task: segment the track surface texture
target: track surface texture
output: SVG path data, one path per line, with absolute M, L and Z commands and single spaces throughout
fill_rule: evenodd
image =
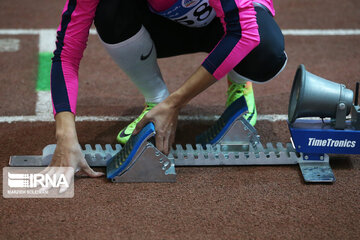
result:
M 356 155 L 330 155 L 330 161 L 337 181 L 333 184 L 305 184 L 298 166 L 231 167 L 177 168 L 177 182 L 172 184 L 137 183 L 133 184 L 116 184 L 108 182 L 105 177 L 96 179 L 81 177 L 75 178 L 75 197 L 70 199 L 10 199 L 0 198 L 0 239 L 255 239 L 360 239 L 360 157 Z M 288 101 L 293 78 L 298 65 L 305 64 L 307 70 L 326 79 L 344 84 L 354 90 L 355 82 L 360 80 L 360 35 L 336 36 L 293 36 L 285 35 L 286 49 L 289 59 L 286 69 L 275 79 L 269 83 L 254 86 L 259 114 L 287 114 Z M 132 116 L 142 111 L 143 99 L 125 75 L 111 60 L 102 47 L 97 36 L 91 35 L 80 68 L 78 116 Z M 0 35 L 0 39 L 13 38 L 20 40 L 20 49 L 15 52 L 0 52 L 0 117 L 11 116 L 32 116 L 37 114 L 36 109 L 37 95 L 36 88 L 38 52 L 38 35 Z M 276 19 L 282 29 L 360 29 L 360 4 L 359 0 L 329 1 L 309 0 L 274 0 L 277 12 Z M 40 155 L 44 146 L 55 142 L 55 131 L 54 122 L 40 122 L 13 121 L 0 123 L 0 168 L 7 167 L 10 155 Z M 26 0 L 0 0 L 0 29 L 57 29 L 64 1 L 46 0 L 30 1 Z M 130 121 L 86 121 L 76 123 L 80 144 L 115 144 L 115 135 Z M 211 116 L 221 114 L 224 109 L 226 86 L 227 80 L 223 79 L 196 98 L 180 114 L 186 116 Z M 205 55 L 200 53 L 159 60 L 159 64 L 170 90 L 174 90 L 199 66 Z M 258 122 L 256 126 L 263 142 L 289 142 L 289 131 L 285 121 L 263 121 Z M 176 143 L 194 143 L 194 137 L 211 125 L 212 121 L 181 120 L 178 125 Z

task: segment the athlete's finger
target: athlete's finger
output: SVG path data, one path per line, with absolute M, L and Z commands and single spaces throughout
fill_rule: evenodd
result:
M 49 167 L 49 171 L 44 174 L 46 174 L 50 176 L 51 178 L 56 172 L 57 168 L 55 167 Z
M 72 170 L 69 168 L 67 168 L 65 172 L 63 172 L 64 175 L 67 183 L 69 186 L 61 186 L 59 192 L 60 194 L 66 192 L 70 186 L 70 185 L 73 180 L 74 176 L 74 170 Z
M 160 131 L 156 131 L 157 133 L 155 136 L 155 140 L 156 148 L 163 153 L 164 153 L 164 136 L 163 131 L 159 130 Z
M 51 167 L 49 166 L 45 167 L 39 174 L 45 175 L 46 173 L 47 175 L 47 171 L 48 173 L 51 169 Z
M 169 130 L 165 132 L 164 137 L 164 154 L 167 155 L 169 154 L 170 146 L 171 146 L 170 143 L 171 136 L 172 132 L 172 128 L 169 129 Z
M 81 168 L 88 176 L 93 177 L 100 177 L 104 175 L 104 173 L 102 172 L 97 172 L 95 171 L 91 168 L 90 167 L 87 163 L 85 164 L 86 163 L 82 163 Z
M 170 154 L 170 150 L 173 145 L 175 141 L 175 137 L 176 135 L 174 131 L 173 130 L 169 139 L 169 152 Z
M 53 176 L 57 174 L 58 168 L 56 167 L 50 167 L 52 168 L 48 167 L 50 168 L 48 172 L 44 173 L 50 178 L 53 179 Z M 52 187 L 49 183 L 48 185 L 41 187 L 40 190 L 42 192 L 49 191 Z
M 164 142 L 163 146 L 164 150 L 162 152 L 166 155 L 170 154 L 169 153 L 169 138 L 164 138 L 164 140 L 163 144 Z
M 149 121 L 149 118 L 148 120 L 145 116 L 139 123 L 137 123 L 135 130 L 134 130 L 132 135 L 134 135 L 138 134 L 141 130 Z

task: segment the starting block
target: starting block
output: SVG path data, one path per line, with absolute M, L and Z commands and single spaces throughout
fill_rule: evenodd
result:
M 150 123 L 144 127 L 140 133 L 131 137 L 127 144 L 122 148 L 119 144 L 114 147 L 107 145 L 104 148 L 97 144 L 94 149 L 89 145 L 85 145 L 82 151 L 89 165 L 93 167 L 107 167 L 107 178 L 114 182 L 176 182 L 176 176 L 175 166 L 225 166 L 248 165 L 270 165 L 297 164 L 302 156 L 295 151 L 291 144 L 284 146 L 280 142 L 275 145 L 268 143 L 265 147 L 260 143 L 260 139 L 256 129 L 245 120 L 242 116 L 248 111 L 243 97 L 237 100 L 230 106 L 225 111 L 215 124 L 208 130 L 199 136 L 195 148 L 189 144 L 184 148 L 179 144 L 171 151 L 168 157 L 163 154 L 155 147 L 154 141 L 155 131 L 154 125 Z M 47 166 L 50 162 L 55 149 L 56 145 L 49 145 L 44 148 L 42 156 L 11 156 L 9 166 Z
M 302 119 L 288 124 L 291 135 L 291 143 L 286 144 L 278 143 L 274 144 L 270 143 L 263 145 L 255 128 L 243 117 L 247 110 L 245 99 L 241 97 L 230 105 L 212 127 L 196 138 L 197 145 L 193 146 L 188 144 L 184 147 L 180 145 L 176 145 L 167 157 L 155 147 L 154 137 L 156 133 L 154 125 L 150 123 L 143 128 L 139 134 L 132 136 L 122 149 L 120 145 L 111 146 L 106 144 L 104 148 L 98 144 L 93 148 L 87 144 L 82 150 L 85 158 L 91 167 L 106 167 L 107 178 L 113 182 L 176 182 L 176 167 L 187 166 L 231 166 L 254 165 L 299 165 L 305 182 L 334 182 L 335 178 L 329 163 L 329 153 L 352 154 L 360 154 L 360 109 L 356 100 L 352 107 L 352 120 L 339 124 L 339 120 L 334 127 L 333 121 L 315 120 Z M 47 166 L 50 162 L 55 149 L 56 145 L 49 145 L 44 148 L 42 156 L 11 156 L 9 166 Z M 342 125 L 342 129 L 337 128 Z
M 175 182 L 176 180 L 175 165 L 173 160 L 169 159 L 154 146 L 153 141 L 155 134 L 155 128 L 153 123 L 149 123 L 136 135 L 131 137 L 122 150 L 109 159 L 107 163 L 107 178 L 114 182 Z

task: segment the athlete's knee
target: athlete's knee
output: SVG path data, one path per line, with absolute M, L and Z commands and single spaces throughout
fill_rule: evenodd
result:
M 285 52 L 285 49 L 283 36 L 282 34 L 274 37 L 273 41 L 266 41 L 264 44 L 260 43 L 257 52 L 256 56 L 257 60 L 256 59 L 257 64 L 256 65 L 260 67 L 256 81 L 264 82 L 270 80 L 276 76 L 284 67 L 287 61 L 287 56 Z
M 285 46 L 282 32 L 269 11 L 264 7 L 255 6 L 259 37 L 257 36 L 253 38 L 261 40 L 253 43 L 257 46 L 234 68 L 234 71 L 246 79 L 258 82 L 265 82 L 270 80 L 276 76 L 284 67 L 287 61 L 287 57 L 284 51 Z M 255 36 L 254 33 L 248 35 L 251 36 Z
M 248 79 L 257 82 L 266 82 L 272 79 L 280 73 L 285 66 L 287 62 L 287 56 L 284 50 L 280 51 L 271 51 L 267 52 L 261 51 L 257 48 L 252 52 L 237 65 L 234 69 L 234 71 Z
M 129 1 L 107 0 L 102 0 L 98 4 L 95 16 L 94 23 L 98 33 L 100 37 L 105 43 L 114 44 L 125 40 L 131 37 L 137 33 L 140 29 L 142 24 L 141 22 L 141 18 L 136 12 L 137 6 L 140 2 L 135 0 Z
M 287 56 L 284 50 L 281 52 L 275 52 L 265 61 L 259 66 L 259 73 L 254 80 L 260 82 L 266 82 L 272 79 L 278 75 L 284 68 L 286 66 L 287 60 Z

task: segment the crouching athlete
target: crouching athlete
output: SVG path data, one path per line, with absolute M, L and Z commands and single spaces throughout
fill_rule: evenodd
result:
M 51 76 L 51 87 L 56 125 L 56 132 L 58 144 L 53 159 L 52 165 L 64 164 L 77 168 L 83 168 L 90 176 L 98 176 L 89 167 L 83 157 L 78 142 L 75 127 L 76 101 L 78 88 L 78 68 L 87 41 L 89 29 L 93 21 L 105 48 L 117 64 L 130 78 L 145 98 L 145 108 L 138 118 L 118 133 L 117 140 L 121 143 L 125 143 L 133 133 L 137 133 L 145 124 L 151 121 L 155 124 L 156 133 L 156 147 L 167 155 L 175 137 L 175 133 L 179 111 L 189 101 L 214 83 L 227 75 L 229 85 L 227 93 L 226 107 L 240 97 L 244 95 L 249 111 L 244 117 L 254 126 L 257 114 L 252 86 L 252 82 L 263 83 L 275 77 L 286 65 L 287 57 L 284 51 L 284 39 L 280 29 L 274 19 L 275 11 L 271 0 L 136 0 L 129 1 L 109 0 L 68 0 L 64 8 L 57 38 L 57 47 L 54 53 Z M 207 56 L 194 73 L 174 92 L 170 94 L 162 77 L 156 59 L 197 52 L 207 52 Z

